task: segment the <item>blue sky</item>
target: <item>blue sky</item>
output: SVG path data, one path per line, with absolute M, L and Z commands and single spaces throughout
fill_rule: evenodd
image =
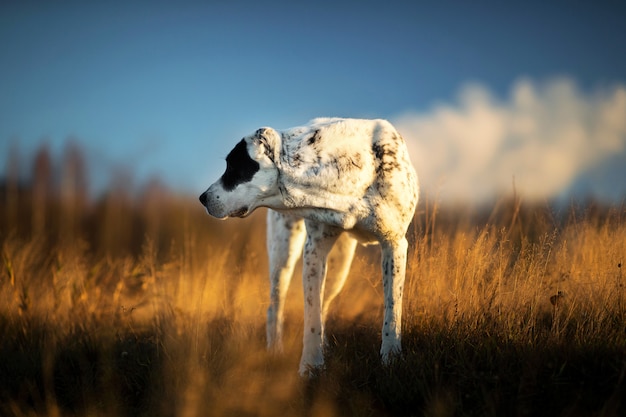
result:
M 514 177 L 528 180 L 529 196 L 543 198 L 574 192 L 593 193 L 620 202 L 626 194 L 626 130 L 619 119 L 626 120 L 626 108 L 622 104 L 626 74 L 626 7 L 618 2 L 423 2 L 419 1 L 213 2 L 69 2 L 60 6 L 42 2 L 3 2 L 0 8 L 0 154 L 16 143 L 23 155 L 28 155 L 44 141 L 59 156 L 68 137 L 75 137 L 88 157 L 93 187 L 100 188 L 107 184 L 114 168 L 131 168 L 138 184 L 155 175 L 179 191 L 197 195 L 224 170 L 223 158 L 239 138 L 260 126 L 291 127 L 318 116 L 383 117 L 397 124 L 415 154 L 413 159 L 426 191 L 443 187 L 443 195 L 453 199 L 479 180 L 484 189 L 473 197 L 488 198 Z M 533 134 L 520 133 L 519 128 L 502 128 L 486 147 L 482 135 L 464 135 L 450 131 L 450 120 L 475 132 L 486 126 L 480 119 L 505 124 L 521 119 L 520 112 L 533 119 Z M 560 177 L 538 194 L 530 173 L 547 154 L 545 175 Z M 564 141 L 544 132 L 584 132 Z M 477 174 L 477 165 L 458 163 L 459 158 L 475 158 L 486 169 Z M 485 149 L 485 153 L 459 152 L 468 140 L 470 149 Z M 494 162 L 518 155 L 508 167 Z M 581 148 L 560 158 L 558 149 Z M 522 143 L 519 153 L 510 153 L 515 143 Z M 522 98 L 531 95 L 532 112 Z M 500 119 L 480 118 L 480 114 L 499 115 Z M 468 179 L 467 184 L 453 180 L 455 175 Z M 587 152 L 598 144 L 605 151 Z M 572 121 L 589 119 L 588 123 L 571 125 Z M 7 160 L 0 159 L 2 171 Z

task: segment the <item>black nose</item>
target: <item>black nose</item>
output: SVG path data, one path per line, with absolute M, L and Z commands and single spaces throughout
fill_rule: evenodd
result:
M 206 206 L 207 200 L 207 192 L 205 192 L 200 195 L 199 200 L 200 201 L 202 205 Z

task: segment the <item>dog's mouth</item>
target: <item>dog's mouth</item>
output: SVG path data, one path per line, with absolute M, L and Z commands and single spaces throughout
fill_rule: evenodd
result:
M 248 214 L 248 210 L 249 210 L 247 206 L 245 206 L 232 212 L 228 214 L 228 217 L 233 217 L 242 218 L 247 216 Z

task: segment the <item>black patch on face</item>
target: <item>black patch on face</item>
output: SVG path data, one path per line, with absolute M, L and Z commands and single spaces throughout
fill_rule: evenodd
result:
M 259 163 L 251 158 L 247 151 L 247 146 L 245 140 L 242 139 L 231 151 L 226 158 L 227 167 L 221 178 L 222 187 L 227 191 L 231 191 L 237 186 L 243 183 L 250 181 L 256 172 L 259 171 L 260 167 Z

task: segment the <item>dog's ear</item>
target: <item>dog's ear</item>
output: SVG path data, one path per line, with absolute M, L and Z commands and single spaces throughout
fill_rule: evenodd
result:
M 281 145 L 281 136 L 276 130 L 270 127 L 264 127 L 257 130 L 254 135 L 253 140 L 261 149 L 262 153 L 268 157 L 274 164 L 278 164 Z

